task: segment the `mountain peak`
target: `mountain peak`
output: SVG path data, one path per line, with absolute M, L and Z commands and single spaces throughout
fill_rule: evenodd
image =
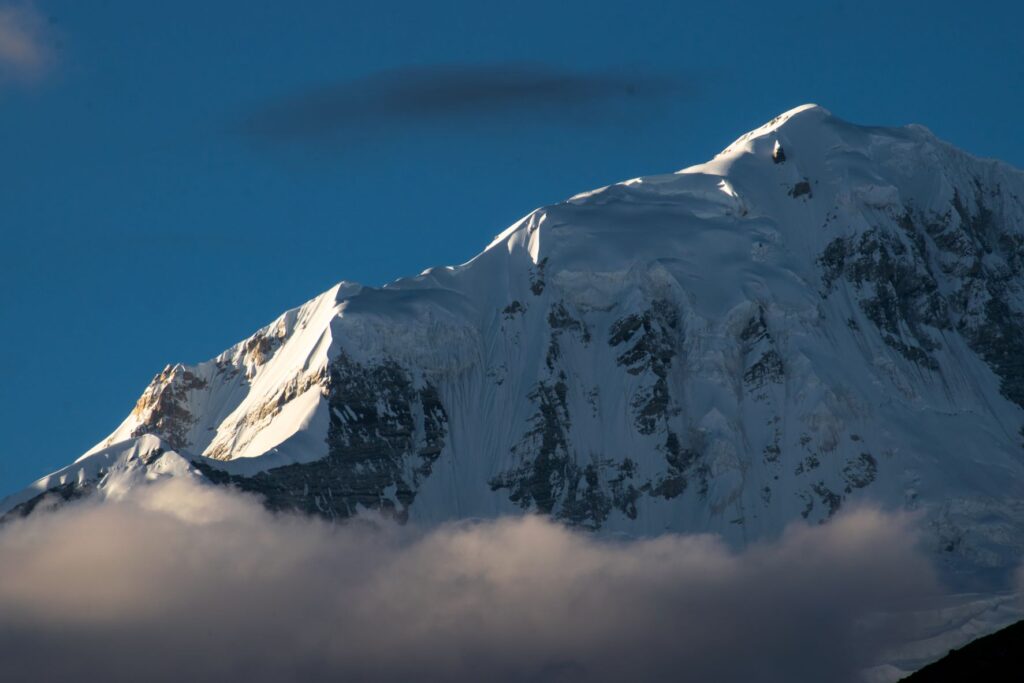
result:
M 781 130 L 788 126 L 818 124 L 834 117 L 832 113 L 827 109 L 817 104 L 807 103 L 795 107 L 780 114 L 756 130 L 759 131 L 763 129 L 767 132 L 773 130 Z
M 269 507 L 344 519 L 370 509 L 421 522 L 532 510 L 589 529 L 639 534 L 672 530 L 714 532 L 738 544 L 777 534 L 793 519 L 827 522 L 840 508 L 868 500 L 925 511 L 932 523 L 928 542 L 943 560 L 1005 573 L 1024 549 L 1024 467 L 1020 454 L 1024 404 L 1024 272 L 1024 175 L 937 144 L 918 128 L 872 128 L 847 123 L 817 105 L 801 105 L 744 135 L 713 159 L 680 172 L 633 178 L 531 212 L 465 265 L 430 269 L 379 288 L 341 283 L 204 364 L 171 367 L 155 378 L 129 419 L 83 458 L 0 507 L 31 511 L 38 496 L 104 495 L 113 472 L 130 485 L 154 477 L 188 475 L 261 494 Z
M 837 142 L 839 134 L 838 128 L 844 126 L 856 128 L 836 117 L 828 110 L 816 104 L 804 104 L 782 113 L 760 126 L 740 136 L 707 163 L 687 168 L 684 172 L 696 170 L 725 174 L 734 162 L 746 155 L 777 158 L 776 148 L 783 147 L 783 158 L 793 158 L 786 151 L 787 146 L 820 152 Z

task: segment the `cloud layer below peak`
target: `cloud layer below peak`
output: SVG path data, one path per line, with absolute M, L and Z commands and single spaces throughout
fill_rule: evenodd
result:
M 147 486 L 116 502 L 77 504 L 6 525 L 0 532 L 0 677 L 9 680 L 80 680 L 102 675 L 105 680 L 427 680 L 562 681 L 679 680 L 748 681 L 851 680 L 895 633 L 862 627 L 867 616 L 930 596 L 936 588 L 928 564 L 916 551 L 909 519 L 866 508 L 847 513 L 825 526 L 793 525 L 779 540 L 733 552 L 714 537 L 670 535 L 644 540 L 602 540 L 529 516 L 419 530 L 360 524 L 333 526 L 317 520 L 269 514 L 252 498 L 176 479 Z

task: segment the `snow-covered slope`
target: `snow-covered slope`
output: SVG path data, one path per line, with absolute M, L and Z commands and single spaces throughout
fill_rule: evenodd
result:
M 665 530 L 718 532 L 737 544 L 773 534 L 794 518 L 823 521 L 859 499 L 925 511 L 933 549 L 956 565 L 1002 573 L 1021 559 L 1024 532 L 1024 174 L 998 162 L 976 159 L 940 141 L 923 127 L 875 128 L 850 125 L 814 104 L 796 108 L 741 137 L 710 162 L 670 174 L 632 179 L 536 210 L 503 232 L 478 256 L 462 266 L 435 268 L 377 289 L 342 282 L 209 362 L 166 367 L 113 434 L 73 464 L 0 503 L 0 513 L 21 514 L 45 500 L 112 493 L 158 472 L 193 476 L 262 493 L 269 506 L 343 518 L 373 508 L 423 522 L 532 510 L 587 528 L 643 534 Z

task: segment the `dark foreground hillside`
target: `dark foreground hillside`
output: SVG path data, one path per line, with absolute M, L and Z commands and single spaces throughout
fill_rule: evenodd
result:
M 904 683 L 931 683 L 952 681 L 978 683 L 1018 682 L 1024 679 L 1024 619 L 993 634 L 978 639 L 959 649 L 950 651 L 947 656 L 904 679 Z

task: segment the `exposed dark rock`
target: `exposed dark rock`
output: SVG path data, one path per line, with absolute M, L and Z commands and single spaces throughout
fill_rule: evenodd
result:
M 635 484 L 636 466 L 628 457 L 621 463 L 589 456 L 582 458 L 572 448 L 568 438 L 572 423 L 567 400 L 568 387 L 565 373 L 560 369 L 561 349 L 559 342 L 563 334 L 570 333 L 584 345 L 590 342 L 591 336 L 585 321 L 573 315 L 563 301 L 555 304 L 549 309 L 548 322 L 551 332 L 546 361 L 550 379 L 540 381 L 528 396 L 537 406 L 530 429 L 513 451 L 522 458 L 519 465 L 494 477 L 490 482 L 491 490 L 507 490 L 511 501 L 526 509 L 535 509 L 575 525 L 598 528 L 614 509 L 632 518 L 636 515 L 636 502 L 643 493 L 671 499 L 683 493 L 693 472 L 701 476 L 701 488 L 706 491 L 709 473 L 694 466 L 700 454 L 682 446 L 679 437 L 668 427 L 668 419 L 677 412 L 669 396 L 667 376 L 681 333 L 678 311 L 668 300 L 657 300 L 645 312 L 627 315 L 612 326 L 609 339 L 610 346 L 629 346 L 618 358 L 618 364 L 635 376 L 650 372 L 654 381 L 639 390 L 631 401 L 638 430 L 644 434 L 653 434 L 660 430 L 665 434 L 666 471 L 640 484 Z
M 552 306 L 549 312 L 548 319 L 549 327 L 554 331 L 571 331 L 576 333 L 583 343 L 589 343 L 591 338 L 590 333 L 585 323 L 581 320 L 574 318 L 563 302 L 558 302 Z
M 517 300 L 513 300 L 510 304 L 505 307 L 502 312 L 505 319 L 510 320 L 516 316 L 525 312 L 526 308 L 522 303 Z
M 134 407 L 133 414 L 140 420 L 140 424 L 132 431 L 131 436 L 136 437 L 146 434 L 156 435 L 174 449 L 184 449 L 190 445 L 187 438 L 188 432 L 195 423 L 195 418 L 186 408 L 189 392 L 207 388 L 207 382 L 182 366 L 167 366 L 160 374 L 156 375 Z
M 282 344 L 282 337 L 267 330 L 261 330 L 252 336 L 243 346 L 243 356 L 251 365 L 260 365 L 266 362 Z
M 589 462 L 580 463 L 568 443 L 568 429 L 572 426 L 567 404 L 567 386 L 561 379 L 552 384 L 541 381 L 529 397 L 539 406 L 533 418 L 533 426 L 517 449 L 525 455 L 520 465 L 491 479 L 491 490 L 509 490 L 509 499 L 524 509 L 534 509 L 576 526 L 598 529 L 614 508 L 632 519 L 637 515 L 635 502 L 642 493 L 631 483 L 637 471 L 634 462 L 628 458 L 619 463 L 591 458 Z
M 563 302 L 558 302 L 551 307 L 548 317 L 550 333 L 546 363 L 549 370 L 553 372 L 561 355 L 560 339 L 564 331 L 574 333 L 583 344 L 589 344 L 591 337 L 590 332 L 584 322 L 573 317 Z
M 767 384 L 784 382 L 785 370 L 782 357 L 776 349 L 774 341 L 766 325 L 763 308 L 759 306 L 756 313 L 751 317 L 740 334 L 741 352 L 745 358 L 744 383 L 752 390 L 763 389 Z
M 533 426 L 523 439 L 532 456 L 515 469 L 504 473 L 492 479 L 490 483 L 492 490 L 509 489 L 509 499 L 525 509 L 532 507 L 543 513 L 552 513 L 559 499 L 569 486 L 581 476 L 581 472 L 569 450 L 567 431 L 571 425 L 566 399 L 568 386 L 560 380 L 552 384 L 541 381 L 528 397 L 537 404 L 538 409 L 532 420 Z
M 830 518 L 836 514 L 840 508 L 842 503 L 842 496 L 834 492 L 825 485 L 824 482 L 819 481 L 811 487 L 827 510 L 827 516 Z
M 609 345 L 613 347 L 630 344 L 629 348 L 617 357 L 617 364 L 626 368 L 627 372 L 636 376 L 648 371 L 656 378 L 652 384 L 638 392 L 631 401 L 638 430 L 644 434 L 653 434 L 659 422 L 664 422 L 678 411 L 672 407 L 668 387 L 667 376 L 678 345 L 682 342 L 682 333 L 678 311 L 669 300 L 661 299 L 654 301 L 649 309 L 640 314 L 630 314 L 613 324 L 610 331 Z
M 786 162 L 786 155 L 783 147 L 777 141 L 773 150 L 772 159 L 775 164 L 780 164 Z
M 768 349 L 744 374 L 744 382 L 753 387 L 760 388 L 769 383 L 780 383 L 784 376 L 784 368 L 781 356 L 773 349 Z
M 751 346 L 763 340 L 772 341 L 764 318 L 764 307 L 758 306 L 757 311 L 749 320 L 740 334 L 740 340 L 746 344 Z
M 544 274 L 545 268 L 548 260 L 546 256 L 538 262 L 535 267 L 531 268 L 530 273 L 530 287 L 531 291 L 536 297 L 543 293 L 545 287 Z
M 942 347 L 926 328 L 941 330 L 950 328 L 948 306 L 929 267 L 926 254 L 913 241 L 910 247 L 893 235 L 870 229 L 858 237 L 838 238 L 829 243 L 819 259 L 822 268 L 826 297 L 841 279 L 849 282 L 858 294 L 857 300 L 862 311 L 875 325 L 886 344 L 908 359 L 930 370 L 938 370 L 938 363 L 930 353 Z
M 643 489 L 654 495 L 667 499 L 671 499 L 683 494 L 687 488 L 692 470 L 700 458 L 700 452 L 694 449 L 682 447 L 678 437 L 674 432 L 669 430 L 664 448 L 668 465 L 667 471 L 663 475 L 659 475 L 654 481 L 644 485 Z M 706 482 L 707 472 L 697 472 L 705 478 L 703 483 L 706 491 Z
M 875 479 L 877 475 L 877 462 L 871 454 L 866 452 L 860 454 L 856 459 L 852 460 L 845 465 L 843 469 L 843 476 L 847 484 L 845 488 L 845 493 L 851 493 L 853 489 L 858 489 L 863 488 L 871 484 Z
M 821 466 L 820 459 L 816 453 L 812 453 L 807 456 L 795 467 L 794 472 L 795 475 L 800 475 L 814 470 Z
M 1024 312 L 1020 306 L 1024 293 L 1020 282 L 1024 269 L 1024 236 L 1004 228 L 999 214 L 990 206 L 1002 196 L 1000 187 L 986 192 L 978 180 L 974 181 L 972 203 L 956 190 L 946 212 L 924 214 L 906 207 L 898 220 L 905 242 L 896 235 L 870 229 L 856 238 L 838 238 L 828 245 L 820 258 L 826 297 L 841 279 L 851 283 L 860 295 L 857 301 L 869 319 L 877 326 L 885 342 L 911 361 L 931 370 L 939 370 L 938 363 L 932 354 L 942 346 L 928 328 L 938 331 L 955 329 L 1000 378 L 1002 395 L 1024 407 Z M 938 271 L 951 278 L 958 288 L 947 294 L 940 292 L 934 273 Z
M 331 414 L 327 442 L 327 457 L 311 462 L 274 468 L 249 477 L 229 474 L 200 462 L 194 464 L 213 482 L 227 484 L 262 495 L 269 510 L 299 511 L 332 519 L 350 517 L 359 507 L 393 513 L 403 522 L 421 484 L 428 477 L 445 444 L 448 416 L 435 388 L 429 382 L 417 389 L 408 372 L 391 360 L 375 365 L 362 365 L 342 354 L 329 368 L 328 398 Z
M 804 506 L 800 514 L 803 519 L 808 519 L 814 508 L 814 498 L 807 492 L 802 490 L 798 495 L 803 502 Z
M 808 180 L 804 179 L 796 183 L 788 192 L 789 196 L 796 198 L 803 196 L 805 196 L 809 199 L 813 197 L 811 186 Z
M 51 505 L 58 506 L 64 503 L 84 497 L 95 487 L 91 483 L 81 487 L 74 481 L 53 487 L 19 504 L 0 516 L 0 525 L 18 519 L 26 517 L 37 509 L 42 509 Z
M 1001 379 L 1000 390 L 1005 397 L 1024 407 L 1024 312 L 1016 310 L 1010 302 L 1012 291 L 1007 282 L 997 278 L 987 279 L 985 287 L 987 299 L 982 309 L 973 311 L 976 315 L 962 318 L 959 327 L 973 350 L 983 358 Z

